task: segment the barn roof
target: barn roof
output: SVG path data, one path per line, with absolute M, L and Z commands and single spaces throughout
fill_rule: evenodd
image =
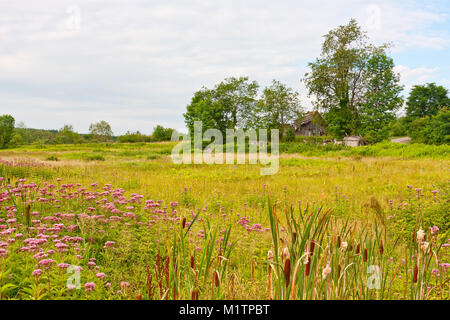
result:
M 303 117 L 301 122 L 300 125 L 303 125 L 313 121 L 313 117 L 316 111 L 311 111 L 313 112 L 309 112 Z

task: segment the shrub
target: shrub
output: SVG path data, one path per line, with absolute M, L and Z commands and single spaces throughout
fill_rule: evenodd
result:
M 46 158 L 48 159 L 45 160 L 50 161 L 59 161 L 59 160 L 56 156 L 52 155 Z

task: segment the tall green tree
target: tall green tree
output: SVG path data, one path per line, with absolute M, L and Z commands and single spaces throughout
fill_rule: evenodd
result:
M 93 139 L 97 141 L 105 142 L 110 141 L 112 140 L 113 132 L 109 123 L 103 120 L 101 121 L 96 123 L 92 123 L 89 128 L 90 133 Z
M 226 129 L 247 128 L 250 115 L 257 103 L 257 96 L 259 85 L 254 81 L 249 81 L 248 77 L 239 77 L 241 78 L 230 77 L 221 82 L 212 89 L 204 88 L 194 93 L 191 103 L 187 106 L 187 110 L 184 114 L 185 122 L 192 135 L 195 121 L 201 121 L 203 126 L 203 131 L 213 127 L 225 134 Z
M 3 149 L 8 147 L 8 145 L 12 138 L 14 133 L 15 119 L 10 115 L 2 115 L 4 116 L 0 116 L 0 148 Z
M 357 133 L 359 124 L 359 109 L 366 101 L 367 81 L 371 78 L 369 74 L 368 62 L 373 54 L 383 54 L 387 44 L 377 47 L 369 43 L 366 35 L 354 18 L 346 25 L 342 25 L 325 34 L 320 57 L 308 64 L 311 71 L 305 74 L 304 81 L 308 90 L 309 95 L 315 98 L 314 104 L 319 109 L 324 110 L 329 132 L 336 137 Z
M 393 70 L 394 66 L 393 59 L 382 53 L 372 55 L 367 62 L 367 88 L 363 98 L 363 102 L 359 110 L 359 126 L 358 133 L 365 137 L 370 143 L 378 142 L 388 138 L 390 129 L 389 125 L 396 117 L 396 112 L 400 109 L 403 104 L 403 99 L 400 94 L 403 88 L 399 83 L 401 77 Z
M 75 132 L 72 125 L 67 125 L 66 123 L 58 132 L 55 139 L 56 143 L 61 144 L 76 144 L 80 143 L 84 140 L 83 139 L 79 134 Z
M 171 128 L 164 128 L 163 126 L 159 125 L 157 125 L 154 129 L 153 134 L 152 132 L 152 137 L 154 140 L 155 141 L 170 141 L 173 133 L 175 130 Z
M 432 116 L 437 114 L 439 110 L 446 106 L 450 106 L 450 100 L 448 96 L 448 90 L 442 86 L 438 86 L 434 83 L 430 83 L 423 85 L 417 85 L 413 86 L 406 103 L 406 116 L 409 121 L 427 116 Z
M 257 108 L 254 109 L 254 120 L 252 122 L 252 127 L 259 127 L 267 129 L 279 129 L 282 136 L 286 134 L 288 125 L 301 116 L 302 110 L 298 92 L 297 92 L 276 80 L 273 80 L 271 86 L 265 88 Z

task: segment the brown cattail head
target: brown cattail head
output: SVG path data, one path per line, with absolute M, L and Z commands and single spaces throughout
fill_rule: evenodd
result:
M 284 273 L 285 277 L 286 287 L 290 286 L 289 285 L 290 280 L 291 266 L 290 260 L 288 257 L 285 262 L 284 269 Z
M 367 262 L 368 258 L 368 252 L 366 248 L 364 250 L 364 262 Z
M 417 283 L 418 279 L 418 267 L 416 263 L 413 274 L 413 282 L 416 283 Z
M 360 252 L 360 244 L 357 244 L 356 251 L 357 256 Z
M 313 240 L 311 240 L 310 245 L 310 256 L 312 256 L 314 252 L 315 246 L 315 241 Z
M 380 254 L 382 255 L 384 253 L 384 249 L 383 242 L 381 239 L 380 244 Z
M 142 295 L 139 293 L 136 298 L 136 300 L 142 300 Z
M 215 287 L 218 287 L 220 284 L 219 274 L 217 270 L 213 273 L 213 278 Z
M 339 235 L 337 238 L 337 247 L 340 248 L 341 244 L 341 239 Z
M 311 259 L 308 257 L 307 256 L 308 261 L 305 267 L 305 275 L 308 276 L 309 276 L 310 272 L 311 263 Z
M 297 239 L 297 233 L 294 231 L 292 234 L 292 242 L 295 243 L 296 243 Z
M 190 259 L 190 265 L 193 270 L 195 267 L 195 260 L 194 256 L 191 256 Z
M 29 203 L 26 207 L 26 219 L 29 220 L 30 216 L 30 205 Z
M 183 217 L 182 222 L 182 228 L 184 229 L 186 225 L 186 219 L 187 218 Z
M 193 291 L 192 289 L 191 298 L 193 300 L 198 300 L 198 290 L 194 289 Z

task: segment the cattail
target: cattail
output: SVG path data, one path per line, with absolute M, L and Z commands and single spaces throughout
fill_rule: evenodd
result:
M 310 244 L 310 255 L 312 256 L 314 252 L 315 246 L 315 242 L 313 239 Z
M 255 261 L 256 260 L 252 259 L 251 272 L 252 280 L 254 283 L 255 279 Z
M 142 295 L 139 293 L 136 298 L 136 300 L 142 300 Z
M 26 219 L 28 225 L 30 222 L 30 205 L 29 203 L 26 207 Z
M 270 264 L 269 266 L 268 273 L 268 289 L 269 295 L 268 299 L 271 300 L 273 299 L 272 294 L 272 268 Z M 268 253 L 268 260 L 271 261 L 273 260 L 273 254 L 272 250 L 269 250 Z
M 380 244 L 380 254 L 382 255 L 384 252 L 383 242 L 381 239 Z
M 298 233 L 294 232 L 293 231 L 292 236 L 293 241 L 291 242 L 296 243 L 297 239 L 297 234 Z
M 182 222 L 182 228 L 184 229 L 186 225 L 186 219 L 187 218 L 183 217 Z
M 190 259 L 190 265 L 193 270 L 195 267 L 195 260 L 194 256 L 191 256 Z
M 198 300 L 198 290 L 194 289 L 193 291 L 192 289 L 191 298 L 193 300 Z
M 290 260 L 288 257 L 285 262 L 284 271 L 285 279 L 286 283 L 286 287 L 290 286 L 289 285 L 290 280 L 291 266 Z
M 368 252 L 366 248 L 364 250 L 364 262 L 367 262 L 368 256 Z
M 309 276 L 310 273 L 311 259 L 310 260 L 308 256 L 305 258 L 309 260 L 308 261 L 305 267 L 305 275 L 308 276 Z
M 340 248 L 341 244 L 341 239 L 339 235 L 337 238 L 337 247 Z
M 356 248 L 356 254 L 358 255 L 360 252 L 360 244 L 358 244 Z
M 219 274 L 217 270 L 216 270 L 213 275 L 213 278 L 215 287 L 219 287 L 220 283 Z
M 418 277 L 418 267 L 416 263 L 414 270 L 413 277 L 413 282 L 416 283 L 417 283 Z

